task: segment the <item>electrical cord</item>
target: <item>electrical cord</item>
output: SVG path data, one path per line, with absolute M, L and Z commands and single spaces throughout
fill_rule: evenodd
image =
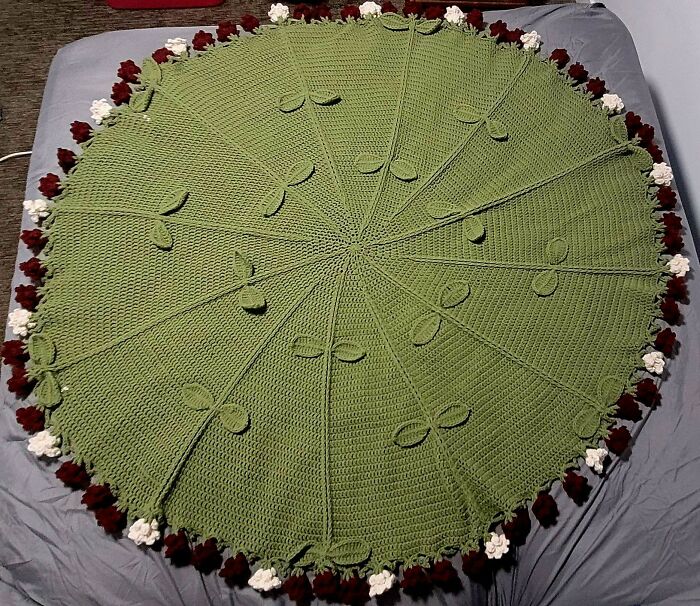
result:
M 17 152 L 6 155 L 0 158 L 0 163 L 1 163 L 14 158 L 24 156 L 31 155 L 32 151 L 25 151 L 21 152 Z

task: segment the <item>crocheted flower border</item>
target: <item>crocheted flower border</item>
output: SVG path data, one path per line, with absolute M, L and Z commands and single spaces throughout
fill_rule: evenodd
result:
M 676 336 L 670 326 L 682 323 L 678 302 L 687 303 L 686 275 L 690 261 L 680 254 L 683 246 L 681 218 L 673 212 L 677 197 L 670 185 L 674 176 L 654 138 L 654 129 L 631 111 L 619 118 L 625 104 L 618 95 L 607 92 L 603 79 L 590 77 L 581 63 L 572 63 L 566 49 L 555 49 L 548 58 L 539 58 L 554 63 L 563 78 L 609 116 L 620 143 L 628 142 L 632 150 L 642 148 L 654 159 L 653 168 L 646 173 L 650 211 L 658 223 L 656 235 L 659 265 L 664 274 L 656 297 L 654 314 L 638 370 L 630 377 L 629 388 L 603 418 L 608 433 L 603 446 L 587 449 L 584 463 L 602 475 L 610 453 L 620 456 L 628 449 L 631 436 L 622 420 L 637 422 L 643 417 L 639 402 L 652 409 L 661 401 L 656 379 L 663 378 L 665 363 L 677 350 Z M 390 590 L 397 584 L 411 596 L 425 595 L 433 585 L 449 592 L 463 587 L 450 559 L 455 549 L 443 548 L 438 558 L 423 557 L 411 562 L 393 562 L 381 571 L 358 567 L 342 569 L 329 562 L 317 563 L 312 584 L 304 569 L 281 560 L 263 560 L 253 553 L 232 551 L 211 537 L 201 537 L 185 528 L 165 533 L 168 521 L 139 519 L 132 523 L 127 534 L 138 545 L 152 546 L 163 540 L 166 556 L 176 566 L 192 565 L 201 573 L 217 572 L 232 585 L 248 585 L 262 592 L 284 591 L 299 604 L 313 597 L 355 605 Z M 52 273 L 50 263 L 52 207 L 60 202 L 64 183 L 58 175 L 49 173 L 38 181 L 42 199 L 24 201 L 24 208 L 38 228 L 22 231 L 20 238 L 35 256 L 18 266 L 31 282 L 14 288 L 18 307 L 9 314 L 8 322 L 17 339 L 6 341 L 0 351 L 4 363 L 13 369 L 7 389 L 24 401 L 37 385 L 43 403 L 61 395 L 56 379 L 43 377 L 38 387 L 31 366 L 54 353 L 38 332 L 41 325 L 40 304 Z M 511 547 L 523 545 L 531 526 L 528 505 L 537 520 L 546 528 L 555 522 L 559 509 L 548 488 L 559 478 L 567 495 L 580 505 L 591 491 L 586 478 L 574 471 L 580 463 L 572 459 L 559 475 L 492 525 L 489 539 L 462 555 L 462 569 L 471 579 L 488 585 L 498 565 L 513 561 Z M 464 13 L 457 7 L 429 6 L 421 19 L 421 6 L 407 1 L 403 11 L 406 19 L 416 19 L 415 27 L 431 29 L 451 27 L 537 53 L 542 40 L 538 33 L 509 28 L 502 20 L 487 25 L 480 10 Z M 107 533 L 117 536 L 126 528 L 129 511 L 120 501 L 118 487 L 103 483 L 91 483 L 91 476 L 100 476 L 89 462 L 77 459 L 64 461 L 54 474 L 69 488 L 84 491 L 82 501 Z M 159 66 L 210 52 L 214 47 L 241 43 L 235 22 L 220 22 L 215 35 L 200 29 L 189 44 L 182 38 L 171 39 L 151 55 Z M 50 410 L 31 405 L 16 410 L 17 421 L 30 435 L 27 448 L 39 457 L 54 458 L 70 452 L 58 434 L 52 433 Z M 142 69 L 132 60 L 121 62 L 111 96 L 115 105 L 147 103 L 150 92 L 141 82 Z M 329 7 L 298 5 L 292 12 L 283 4 L 273 4 L 268 14 L 273 24 L 298 25 L 331 23 Z M 361 6 L 347 5 L 341 10 L 341 22 L 360 22 L 384 15 L 391 20 L 403 19 L 391 3 L 364 2 Z M 91 119 L 107 128 L 115 122 L 114 107 L 104 98 L 92 103 Z M 72 122 L 70 130 L 75 142 L 84 150 L 99 133 L 86 122 Z M 56 162 L 68 177 L 80 159 L 73 150 L 59 148 Z M 257 18 L 246 14 L 239 20 L 242 30 L 257 35 L 264 33 Z M 250 565 L 259 560 L 261 564 L 252 575 Z M 225 562 L 224 551 L 231 551 Z

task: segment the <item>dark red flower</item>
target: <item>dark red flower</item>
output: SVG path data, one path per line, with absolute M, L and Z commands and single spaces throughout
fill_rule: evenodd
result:
M 424 17 L 429 20 L 442 19 L 444 15 L 445 11 L 444 7 L 437 5 L 431 5 L 427 7 L 424 13 Z
M 616 404 L 617 408 L 616 416 L 621 419 L 625 419 L 636 422 L 640 420 L 642 416 L 639 406 L 632 395 L 629 393 L 624 393 L 618 400 Z
M 250 576 L 250 570 L 248 560 L 242 553 L 238 553 L 233 557 L 229 557 L 225 562 L 223 568 L 218 572 L 219 576 L 234 584 L 242 585 L 246 583 Z
M 176 566 L 188 566 L 191 562 L 192 556 L 192 552 L 188 538 L 184 530 L 180 530 L 176 533 L 171 533 L 164 538 L 165 551 L 164 556 L 170 559 L 172 564 Z
M 40 179 L 38 187 L 43 196 L 50 199 L 58 195 L 61 190 L 59 176 L 53 173 L 49 173 Z
M 36 310 L 36 308 L 41 298 L 35 285 L 20 285 L 15 288 L 15 300 L 25 309 L 32 311 Z
M 22 230 L 20 238 L 22 241 L 32 252 L 37 253 L 42 250 L 48 241 L 41 229 L 36 228 L 29 230 Z
M 392 2 L 388 1 L 382 3 L 381 8 L 381 12 L 384 13 L 398 13 L 398 9 L 394 6 Z
M 12 366 L 23 366 L 25 362 L 29 360 L 29 355 L 25 348 L 24 343 L 19 339 L 5 341 L 0 348 L 0 357 L 2 357 L 4 364 Z
M 568 70 L 568 74 L 571 78 L 577 82 L 582 82 L 588 78 L 588 72 L 581 63 L 578 62 L 571 65 Z
M 340 581 L 340 597 L 342 603 L 353 606 L 364 604 L 369 601 L 369 585 L 366 579 L 355 576 Z
M 404 592 L 413 597 L 420 597 L 425 596 L 430 592 L 432 583 L 425 569 L 421 566 L 415 565 L 404 570 L 402 579 L 400 585 Z
M 232 36 L 238 36 L 238 31 L 235 22 L 228 20 L 219 23 L 216 32 L 217 38 L 220 42 L 224 42 L 229 41 Z
M 43 430 L 45 426 L 45 420 L 44 413 L 35 406 L 27 406 L 27 407 L 16 409 L 16 418 L 17 422 L 23 429 L 29 433 L 33 433 Z
M 478 9 L 471 9 L 466 15 L 466 23 L 477 30 L 481 31 L 485 28 L 485 24 L 483 18 L 483 13 Z
M 462 557 L 462 571 L 471 579 L 478 582 L 484 582 L 490 578 L 491 570 L 491 562 L 482 549 L 479 550 L 473 550 Z
M 646 145 L 650 144 L 653 140 L 655 131 L 653 126 L 647 124 L 643 124 L 637 129 L 636 136 L 640 138 L 642 145 Z
M 606 91 L 605 85 L 605 81 L 599 78 L 593 78 L 588 81 L 586 85 L 586 90 L 595 98 L 601 97 Z
M 102 527 L 107 534 L 119 534 L 126 526 L 126 514 L 118 510 L 113 504 L 112 505 L 95 510 L 95 517 L 98 525 Z
M 635 387 L 635 394 L 637 399 L 644 404 L 651 407 L 658 405 L 660 401 L 660 395 L 657 387 L 652 378 L 645 378 L 637 383 Z
M 687 300 L 688 294 L 686 278 L 681 276 L 673 276 L 666 284 L 666 294 L 673 299 L 682 301 Z
M 210 538 L 195 546 L 192 552 L 191 563 L 198 571 L 204 574 L 208 574 L 221 567 L 223 560 L 222 556 L 218 547 L 216 539 Z
M 462 588 L 462 584 L 454 567 L 449 559 L 443 559 L 436 562 L 430 571 L 430 578 L 433 583 L 444 591 L 450 593 L 454 593 L 458 591 Z
M 659 206 L 663 209 L 669 210 L 675 207 L 677 198 L 676 199 L 676 194 L 670 186 L 660 186 L 657 192 L 656 196 L 659 202 Z
M 288 596 L 290 600 L 298 604 L 308 604 L 313 597 L 313 592 L 311 584 L 306 574 L 303 573 L 298 575 L 293 575 L 287 578 L 282 584 L 282 589 Z
M 199 30 L 194 36 L 192 40 L 192 47 L 194 50 L 201 51 L 205 50 L 209 46 L 213 46 L 215 43 L 214 36 L 210 33 L 203 30 Z
M 120 63 L 120 66 L 117 71 L 117 77 L 128 83 L 135 83 L 139 82 L 139 77 L 141 70 L 139 66 L 134 61 L 129 59 Z
M 305 4 L 299 4 L 294 7 L 292 14 L 292 18 L 300 20 L 304 20 L 308 23 L 310 23 L 312 15 L 312 8 Z
M 625 426 L 613 428 L 605 440 L 605 442 L 611 452 L 620 456 L 628 448 L 631 435 Z
M 84 467 L 71 461 L 64 461 L 56 472 L 55 476 L 67 486 L 73 489 L 85 489 L 90 483 L 90 478 Z
M 662 223 L 668 228 L 682 229 L 682 221 L 680 217 L 676 213 L 668 212 L 663 214 L 662 219 Z
M 113 84 L 112 89 L 111 98 L 117 106 L 128 102 L 131 96 L 132 92 L 130 85 L 127 82 L 121 81 Z
M 336 575 L 329 570 L 327 570 L 320 574 L 316 574 L 312 584 L 314 593 L 319 599 L 323 599 L 331 602 L 333 601 L 337 601 L 340 593 L 340 587 L 339 580 Z
M 326 19 L 332 19 L 332 14 L 331 10 L 329 6 L 325 4 L 321 4 L 317 6 L 312 10 L 312 18 L 317 20 Z
M 16 397 L 20 399 L 24 399 L 29 396 L 33 388 L 34 381 L 29 379 L 26 370 L 23 366 L 13 366 L 11 377 L 8 379 L 7 384 L 8 391 L 15 394 Z
M 168 49 L 164 47 L 158 49 L 152 53 L 152 57 L 156 63 L 161 64 L 167 62 L 168 58 L 174 56 L 174 53 Z
M 669 228 L 662 237 L 661 241 L 666 251 L 671 254 L 675 254 L 680 252 L 683 249 L 684 243 L 680 230 L 673 228 Z
M 673 298 L 666 296 L 662 301 L 660 305 L 660 309 L 662 313 L 662 317 L 668 324 L 681 324 L 681 316 L 679 308 L 676 302 Z
M 540 492 L 532 505 L 532 512 L 543 527 L 548 527 L 555 523 L 558 515 L 559 514 L 556 502 L 550 494 L 544 492 Z
M 633 112 L 629 110 L 625 115 L 625 123 L 630 137 L 636 136 L 638 130 L 642 125 L 641 117 Z
M 651 156 L 654 162 L 661 163 L 663 160 L 663 153 L 660 147 L 654 143 L 649 143 L 646 147 L 647 151 Z
M 422 8 L 420 4 L 416 2 L 408 0 L 404 4 L 403 10 L 403 14 L 408 17 L 410 15 L 420 16 L 422 12 Z
M 496 38 L 500 42 L 504 41 L 508 33 L 508 28 L 506 23 L 501 20 L 491 23 L 489 28 L 491 36 Z
M 20 270 L 29 278 L 36 281 L 40 281 L 46 273 L 46 269 L 37 257 L 33 257 L 19 265 Z
M 667 356 L 671 356 L 674 352 L 676 344 L 676 335 L 670 328 L 666 328 L 657 333 L 655 338 L 654 347 L 663 353 Z
M 63 148 L 58 148 L 57 153 L 57 160 L 59 165 L 63 171 L 67 173 L 70 169 L 74 167 L 77 161 L 76 154 L 71 150 Z
M 573 471 L 568 471 L 565 475 L 562 485 L 565 492 L 577 505 L 582 505 L 587 499 L 591 489 L 588 483 L 587 478 Z
M 560 70 L 561 69 L 566 66 L 570 60 L 570 56 L 566 50 L 561 48 L 553 50 L 550 56 L 550 60 L 554 62 Z
M 531 528 L 531 522 L 527 508 L 521 508 L 516 511 L 516 515 L 508 522 L 504 522 L 502 525 L 503 531 L 505 535 L 514 546 L 519 546 L 524 544 Z
M 240 20 L 240 24 L 243 29 L 248 32 L 252 32 L 260 26 L 260 22 L 258 18 L 249 14 L 247 14 L 242 16 Z
M 92 484 L 87 487 L 82 497 L 81 502 L 90 510 L 96 510 L 108 507 L 116 502 L 116 498 L 112 493 L 108 484 Z
M 505 42 L 517 44 L 519 47 L 522 43 L 520 37 L 525 33 L 523 29 L 516 28 L 512 30 L 509 30 L 506 34 L 504 40 Z
M 342 20 L 346 21 L 351 18 L 355 19 L 359 19 L 361 15 L 360 16 L 359 6 L 348 4 L 341 8 L 340 14 Z
M 72 136 L 75 142 L 79 144 L 86 142 L 90 138 L 92 134 L 92 128 L 88 123 L 80 121 L 75 121 L 71 123 L 70 130 Z

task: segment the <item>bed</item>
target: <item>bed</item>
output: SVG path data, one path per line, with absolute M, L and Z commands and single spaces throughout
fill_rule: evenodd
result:
M 463 591 L 455 594 L 433 593 L 426 604 L 541 605 L 700 604 L 699 554 L 700 524 L 694 523 L 700 510 L 700 442 L 696 439 L 700 428 L 700 287 L 690 272 L 690 305 L 683 306 L 684 323 L 676 330 L 682 349 L 661 389 L 663 404 L 633 427 L 634 444 L 628 459 L 615 459 L 603 481 L 590 481 L 594 489 L 584 506 L 576 506 L 557 485 L 552 492 L 561 511 L 557 525 L 547 529 L 534 524 L 525 546 L 518 548 L 516 566 L 499 571 L 488 589 L 462 576 Z M 101 531 L 81 504 L 79 492 L 72 492 L 54 478 L 55 466 L 38 460 L 25 449 L 26 435 L 15 421 L 14 410 L 19 405 L 5 388 L 9 368 L 2 367 L 2 387 L 5 404 L 0 414 L 0 455 L 3 461 L 0 479 L 0 511 L 3 538 L 0 548 L 0 603 L 4 605 L 176 605 L 289 603 L 285 597 L 265 599 L 251 589 L 232 589 L 214 574 L 201 576 L 193 568 L 176 569 L 158 553 L 141 551 L 129 540 L 115 540 Z M 107 95 L 120 60 L 145 57 L 168 37 L 181 36 L 190 39 L 197 28 L 163 28 L 105 33 L 70 44 L 57 53 L 49 73 L 27 180 L 26 198 L 37 198 L 36 184 L 40 176 L 55 168 L 55 148 L 69 144 L 68 125 L 73 120 L 88 119 L 90 101 Z M 488 22 L 502 18 L 510 25 L 540 32 L 547 50 L 562 46 L 624 99 L 626 106 L 657 128 L 657 142 L 663 147 L 658 121 L 629 33 L 615 15 L 600 5 L 540 6 L 486 14 Z M 689 232 L 685 230 L 686 253 L 696 271 L 699 265 Z M 17 264 L 30 257 L 24 246 L 18 247 Z M 24 280 L 16 268 L 12 287 Z M 32 227 L 25 213 L 22 228 Z

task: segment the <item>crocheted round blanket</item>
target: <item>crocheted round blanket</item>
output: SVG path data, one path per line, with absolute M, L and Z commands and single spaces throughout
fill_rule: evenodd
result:
M 361 20 L 281 23 L 189 56 L 187 50 L 144 61 L 129 102 L 96 115 L 103 124 L 84 145 L 83 155 L 64 180 L 45 225 L 49 232 L 47 279 L 29 343 L 37 400 L 61 446 L 117 495 L 119 509 L 140 520 L 130 532 L 147 544 L 160 523 L 209 539 L 277 570 L 352 570 L 367 574 L 487 546 L 488 557 L 501 557 L 509 542 L 493 530 L 588 455 L 602 469 L 599 444 L 608 434 L 621 394 L 632 391 L 643 370 L 662 372 L 664 355 L 652 349 L 661 294 L 670 275 L 654 207 L 659 186 L 669 185 L 669 171 L 628 134 L 619 98 L 578 82 L 554 60 L 539 57 L 537 32 L 523 35 L 517 45 L 467 25 L 387 14 Z

